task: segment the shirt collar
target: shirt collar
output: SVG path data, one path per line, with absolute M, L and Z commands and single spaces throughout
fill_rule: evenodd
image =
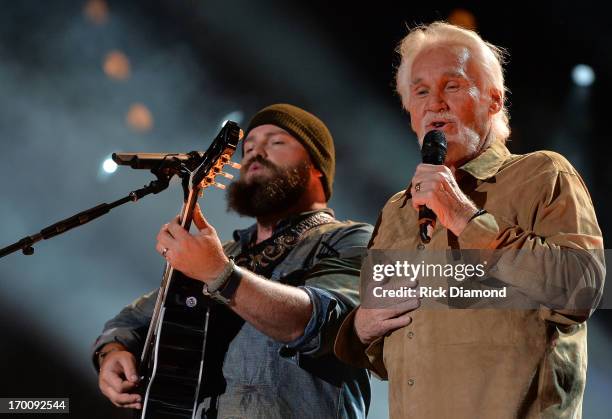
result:
M 471 175 L 475 178 L 481 180 L 489 179 L 495 175 L 510 155 L 510 153 L 503 142 L 495 139 L 490 146 L 483 152 L 475 158 L 464 164 L 459 169 Z
M 333 216 L 335 216 L 333 210 L 329 208 L 312 210 L 293 215 L 278 222 L 274 230 L 273 235 L 280 230 L 296 224 L 308 216 L 320 212 L 325 212 Z M 253 238 L 257 231 L 257 225 L 254 224 L 245 229 L 235 230 L 233 233 L 233 237 L 235 241 L 240 242 L 241 248 L 246 248 L 251 243 Z

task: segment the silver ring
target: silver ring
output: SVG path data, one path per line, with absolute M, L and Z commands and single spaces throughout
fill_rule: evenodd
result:
M 418 192 L 420 191 L 421 187 L 420 181 L 419 183 L 416 183 L 415 187 L 415 191 Z
M 167 252 L 169 249 L 167 248 L 163 248 L 162 252 L 162 256 L 165 257 L 166 257 Z

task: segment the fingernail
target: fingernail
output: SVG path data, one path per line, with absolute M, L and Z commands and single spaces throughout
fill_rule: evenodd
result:
M 139 379 L 139 377 L 135 375 L 134 375 L 132 376 L 131 377 L 131 381 L 138 381 Z

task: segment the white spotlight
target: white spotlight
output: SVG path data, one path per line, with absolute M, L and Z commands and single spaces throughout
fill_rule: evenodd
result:
M 232 112 L 228 114 L 223 118 L 223 123 L 222 121 L 221 126 L 224 126 L 227 121 L 231 120 L 239 124 L 241 123 L 244 117 L 244 115 L 242 111 L 237 110 Z
M 576 85 L 585 87 L 589 86 L 593 83 L 595 79 L 595 75 L 593 70 L 590 66 L 583 64 L 579 64 L 574 67 L 572 71 L 572 79 Z
M 103 163 L 103 168 L 104 172 L 109 173 L 109 174 L 114 173 L 117 169 L 117 165 L 112 159 L 108 158 Z

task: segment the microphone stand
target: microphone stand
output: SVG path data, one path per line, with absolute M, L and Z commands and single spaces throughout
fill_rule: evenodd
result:
M 158 178 L 142 188 L 132 191 L 126 196 L 109 204 L 103 203 L 74 215 L 51 225 L 43 229 L 38 233 L 31 236 L 27 236 L 13 244 L 1 249 L 0 250 L 0 258 L 17 251 L 21 250 L 24 255 L 32 255 L 34 252 L 33 244 L 41 240 L 46 240 L 66 232 L 69 230 L 87 223 L 107 213 L 112 209 L 128 202 L 135 202 L 143 197 L 152 193 L 156 194 L 168 188 L 171 178 L 175 175 L 181 177 L 183 183 L 188 182 L 191 171 L 201 163 L 202 157 L 195 153 L 189 161 L 183 162 L 176 160 L 165 160 L 156 168 L 150 171 Z

